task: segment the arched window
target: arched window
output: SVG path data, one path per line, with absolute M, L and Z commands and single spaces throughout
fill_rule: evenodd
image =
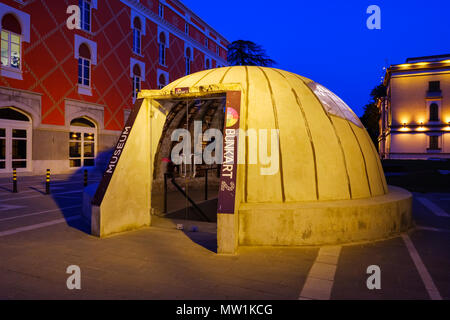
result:
M 91 2 L 87 0 L 79 0 L 79 5 L 81 17 L 81 28 L 82 30 L 90 32 L 91 30 Z
M 133 52 L 137 54 L 141 54 L 141 37 L 142 25 L 140 19 L 137 17 L 136 17 L 133 22 Z
M 84 166 L 87 167 L 91 167 L 95 165 L 96 143 L 96 126 L 92 121 L 84 117 L 71 120 L 69 139 L 69 162 L 71 168 L 76 168 Z
M 78 75 L 78 84 L 83 86 L 90 87 L 90 81 L 91 77 L 90 76 L 91 72 L 90 67 L 91 69 L 91 55 L 89 47 L 84 43 L 83 43 L 79 46 Z
M 30 118 L 26 115 L 11 107 L 0 108 L 0 172 L 9 172 L 15 168 L 20 170 L 18 171 L 25 171 L 28 169 L 31 157 L 31 140 L 32 136 L 31 132 L 32 128 Z
M 191 73 L 191 48 L 188 47 L 186 50 L 185 57 L 185 64 L 186 62 L 185 69 L 185 74 L 188 75 Z
M 1 38 L 1 65 L 5 67 L 9 67 L 17 69 L 21 69 L 21 38 L 22 30 L 21 26 L 19 22 L 14 15 L 10 14 L 6 14 L 1 21 L 2 25 Z
M 159 36 L 159 64 L 165 66 L 166 64 L 166 37 L 164 33 L 165 32 L 161 32 Z
M 12 108 L 1 108 L 0 111 L 0 119 L 9 120 L 26 122 L 30 122 L 30 119 L 24 114 Z
M 432 103 L 430 106 L 430 121 L 439 121 L 439 109 L 437 104 L 436 103 Z
M 166 79 L 164 75 L 165 74 L 160 74 L 158 81 L 158 89 L 161 89 L 166 86 Z
M 133 68 L 133 104 L 137 97 L 138 94 L 141 90 L 141 70 L 138 64 L 136 64 Z

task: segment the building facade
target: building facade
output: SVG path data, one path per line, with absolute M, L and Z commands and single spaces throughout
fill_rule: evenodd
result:
M 202 70 L 226 66 L 227 49 L 228 41 L 182 3 L 175 0 L 73 0 L 65 1 L 43 0 L 0 0 L 1 39 L 0 120 L 0 174 L 8 174 L 15 168 L 20 172 L 39 174 L 50 168 L 54 172 L 71 172 L 83 167 L 100 166 L 106 160 L 107 152 L 115 143 L 139 91 L 160 88 L 182 76 Z
M 407 59 L 405 64 L 393 65 L 388 68 L 384 81 L 388 94 L 377 102 L 381 114 L 380 123 L 379 149 L 381 157 L 387 159 L 415 159 L 450 158 L 450 55 L 431 56 Z

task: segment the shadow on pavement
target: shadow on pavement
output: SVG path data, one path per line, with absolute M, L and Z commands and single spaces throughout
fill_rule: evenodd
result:
M 96 167 L 81 167 L 64 180 L 59 182 L 60 184 L 70 185 L 71 191 L 64 192 L 65 194 L 61 196 L 56 191 L 55 193 L 51 192 L 51 196 L 60 209 L 63 216 L 66 221 L 67 225 L 71 227 L 87 234 L 91 234 L 91 225 L 89 217 L 83 217 L 82 213 L 83 207 L 84 175 L 86 169 L 88 173 L 88 188 L 100 180 L 111 156 L 113 148 L 99 154 L 96 159 Z M 77 216 L 81 217 L 78 220 L 73 218 Z M 77 205 L 81 206 L 78 208 L 73 208 Z M 52 192 L 52 184 L 50 189 Z M 42 192 L 36 189 L 37 191 Z

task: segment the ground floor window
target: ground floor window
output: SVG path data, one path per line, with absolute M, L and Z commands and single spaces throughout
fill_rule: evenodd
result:
M 13 108 L 0 108 L 0 171 L 12 171 L 13 169 L 26 170 L 30 169 L 31 155 L 31 130 L 32 128 L 30 119 L 24 114 Z
M 77 118 L 72 121 L 69 136 L 69 160 L 71 168 L 86 167 L 91 167 L 95 166 L 96 148 L 96 128 L 94 123 L 85 118 Z
M 439 150 L 439 136 L 430 136 L 429 139 L 429 150 Z

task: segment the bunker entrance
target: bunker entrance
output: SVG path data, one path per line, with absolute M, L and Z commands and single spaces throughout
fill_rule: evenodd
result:
M 221 158 L 222 146 L 216 139 L 221 139 L 216 133 L 222 134 L 224 126 L 226 99 L 225 94 L 215 94 L 215 95 L 174 99 L 162 99 L 158 101 L 168 113 L 155 158 L 155 167 L 152 188 L 152 211 L 157 215 L 176 220 L 189 220 L 213 222 L 217 222 L 217 208 L 220 177 L 220 165 L 217 160 Z

